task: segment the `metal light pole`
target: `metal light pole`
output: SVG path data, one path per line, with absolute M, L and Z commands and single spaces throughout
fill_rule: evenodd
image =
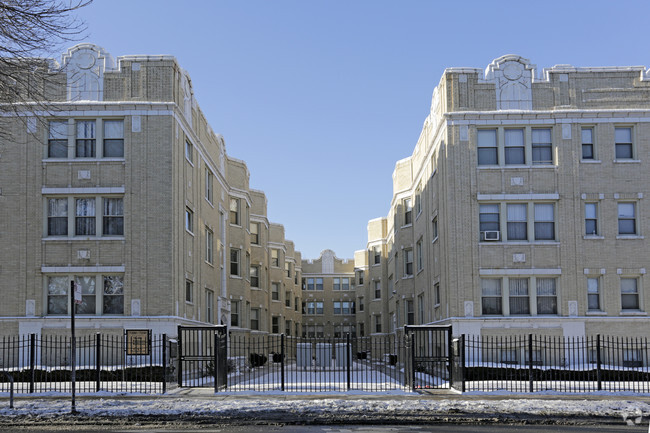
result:
M 70 281 L 71 328 L 71 414 L 77 414 L 75 396 L 76 381 L 76 346 L 75 323 L 75 313 L 76 305 L 82 303 L 81 289 L 77 290 L 74 280 Z

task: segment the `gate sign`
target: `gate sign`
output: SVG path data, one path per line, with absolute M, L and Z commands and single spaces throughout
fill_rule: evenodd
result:
M 150 330 L 144 329 L 146 330 L 126 330 L 127 348 L 127 355 L 149 355 L 150 343 Z

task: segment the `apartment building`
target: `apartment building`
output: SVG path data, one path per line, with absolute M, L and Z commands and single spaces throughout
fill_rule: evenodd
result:
M 342 338 L 349 334 L 353 336 L 357 334 L 356 321 L 357 302 L 355 287 L 355 277 L 354 260 L 338 259 L 333 250 L 325 249 L 317 260 L 302 260 L 302 337 L 315 338 Z
M 454 334 L 497 335 L 531 333 L 566 337 L 605 334 L 644 336 L 650 332 L 650 282 L 645 272 L 649 268 L 650 244 L 645 239 L 650 229 L 650 206 L 647 202 L 650 179 L 650 73 L 643 67 L 576 67 L 561 64 L 538 72 L 536 66 L 520 56 L 508 55 L 494 60 L 486 69 L 447 68 L 433 94 L 431 108 L 411 156 L 396 163 L 393 175 L 393 196 L 387 216 L 368 222 L 368 247 L 355 253 L 356 274 L 365 276 L 357 288 L 357 299 L 364 298 L 365 308 L 357 310 L 357 323 L 366 323 L 366 335 L 395 332 L 410 324 L 452 324 Z
M 69 332 L 70 281 L 81 287 L 82 301 L 76 308 L 79 334 L 139 328 L 174 336 L 178 325 L 230 324 L 239 331 L 275 332 L 275 316 L 289 322 L 295 331 L 301 315 L 294 309 L 300 294 L 298 280 L 300 256 L 279 225 L 267 222 L 265 194 L 249 187 L 246 164 L 227 155 L 223 137 L 213 132 L 195 99 L 190 77 L 171 56 L 122 56 L 116 60 L 98 45 L 80 44 L 66 51 L 60 64 L 52 60 L 42 63 L 49 71 L 43 100 L 21 106 L 21 117 L 9 110 L 2 113 L 2 129 L 12 134 L 0 144 L 0 288 L 4 300 L 0 306 L 0 329 L 3 334 L 53 334 Z M 273 286 L 280 283 L 283 301 L 289 292 L 292 306 L 277 306 Z M 290 263 L 291 278 L 283 274 L 285 263 Z M 273 262 L 274 251 L 282 251 L 279 263 Z

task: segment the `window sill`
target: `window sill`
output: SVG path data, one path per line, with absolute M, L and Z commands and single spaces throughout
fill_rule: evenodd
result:
M 205 259 L 204 263 L 209 266 L 213 268 L 214 268 L 214 264 L 213 263 L 206 260 Z
M 432 243 L 435 243 L 438 239 L 437 235 L 432 241 Z
M 591 316 L 606 316 L 607 314 L 605 311 L 597 310 L 586 311 L 586 315 Z
M 241 276 L 233 275 L 231 273 L 230 278 L 234 279 L 243 280 L 243 278 Z
M 402 277 L 401 279 L 403 280 L 408 279 L 412 279 L 415 277 L 412 274 L 411 275 L 407 275 Z
M 194 233 L 186 229 L 185 228 L 186 233 L 190 234 L 193 238 L 195 236 Z
M 508 165 L 510 164 L 496 165 L 477 165 L 477 169 L 487 169 L 491 170 L 496 169 L 519 169 L 542 168 L 557 168 L 557 165 L 553 163 L 547 163 L 541 164 L 514 164 Z
M 644 239 L 644 236 L 634 235 L 619 235 L 615 238 L 621 240 L 640 240 Z
M 614 159 L 613 162 L 616 163 L 621 163 L 625 164 L 632 163 L 641 163 L 641 160 L 637 159 Z
M 414 224 L 411 223 L 407 224 L 400 226 L 400 229 L 403 229 L 412 227 L 413 225 Z
M 50 163 L 54 162 L 59 163 L 69 163 L 73 162 L 78 163 L 83 163 L 94 162 L 92 163 L 101 162 L 125 162 L 125 157 L 116 157 L 96 158 L 98 157 L 88 158 L 75 157 L 73 158 L 46 158 L 42 159 L 42 163 Z
M 420 269 L 419 269 L 416 274 L 417 275 L 421 274 L 424 270 L 424 268 Z
M 603 162 L 601 160 L 587 159 L 581 159 L 580 161 L 581 163 L 590 164 L 599 164 Z
M 211 201 L 206 198 L 205 199 L 205 200 L 209 205 L 211 207 L 214 209 L 214 205 Z
M 534 246 L 537 245 L 560 245 L 560 242 L 552 240 L 547 241 L 541 240 L 535 241 L 492 241 L 494 242 L 486 241 L 479 241 L 479 245 L 496 245 L 509 246 L 530 245 Z
M 53 241 L 99 241 L 103 240 L 108 241 L 124 241 L 126 237 L 122 236 L 49 236 L 47 237 L 43 237 L 42 241 L 52 242 Z
M 605 239 L 604 236 L 598 235 L 585 235 L 584 234 L 583 239 L 588 240 L 603 240 Z
M 649 313 L 639 310 L 624 310 L 620 312 L 621 317 L 622 316 L 647 316 L 648 314 Z

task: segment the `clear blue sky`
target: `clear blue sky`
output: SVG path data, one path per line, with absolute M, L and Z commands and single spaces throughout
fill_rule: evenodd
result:
M 392 174 L 395 162 L 411 154 L 429 110 L 432 93 L 446 67 L 486 67 L 493 59 L 505 54 L 521 54 L 541 69 L 561 63 L 577 66 L 650 65 L 647 22 L 650 11 L 649 1 L 538 1 L 304 0 L 203 0 L 97 0 L 79 14 L 88 24 L 89 36 L 84 40 L 102 46 L 115 57 L 134 54 L 172 54 L 191 75 L 197 100 L 214 130 L 225 137 L 228 155 L 245 160 L 251 173 L 251 187 L 267 192 L 269 220 L 285 225 L 286 237 L 294 241 L 305 258 L 317 258 L 323 249 L 333 249 L 340 258 L 353 258 L 353 251 L 365 248 L 367 220 L 387 215 L 392 194 Z

